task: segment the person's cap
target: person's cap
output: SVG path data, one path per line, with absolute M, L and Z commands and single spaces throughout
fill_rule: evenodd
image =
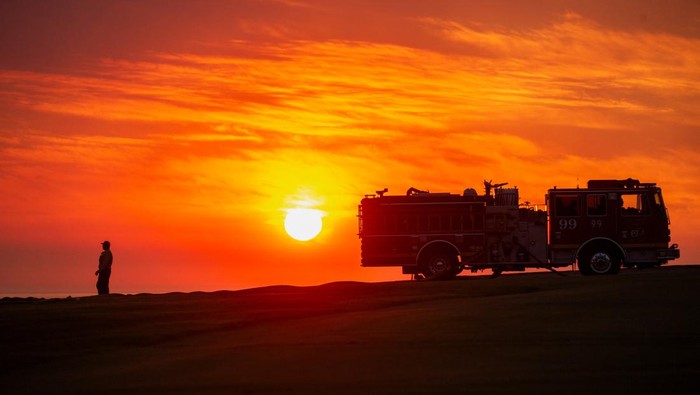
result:
M 109 246 L 112 244 L 108 241 L 104 241 L 100 243 L 104 246 L 105 245 Z

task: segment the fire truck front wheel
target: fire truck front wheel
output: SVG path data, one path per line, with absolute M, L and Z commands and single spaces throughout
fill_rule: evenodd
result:
M 447 279 L 455 276 L 459 272 L 456 257 L 444 250 L 440 249 L 436 249 L 436 250 L 428 252 L 422 260 L 421 269 L 426 279 L 433 280 Z
M 592 248 L 582 254 L 579 263 L 579 271 L 584 275 L 593 275 L 616 274 L 620 271 L 621 261 L 617 255 L 608 248 Z

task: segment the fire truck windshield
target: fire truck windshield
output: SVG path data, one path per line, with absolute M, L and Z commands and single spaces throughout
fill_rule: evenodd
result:
M 646 194 L 640 193 L 625 193 L 620 195 L 620 203 L 623 215 L 648 215 L 650 212 Z

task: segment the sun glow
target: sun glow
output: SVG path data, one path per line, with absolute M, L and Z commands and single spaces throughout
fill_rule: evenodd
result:
M 287 210 L 284 224 L 287 234 L 294 239 L 301 241 L 307 241 L 314 238 L 321 232 L 323 224 L 322 221 L 323 212 L 319 210 L 306 208 L 295 208 Z

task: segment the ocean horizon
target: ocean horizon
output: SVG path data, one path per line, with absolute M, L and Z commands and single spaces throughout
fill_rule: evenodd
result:
M 56 292 L 4 292 L 0 293 L 0 299 L 7 298 L 27 298 L 50 299 L 55 299 L 59 298 L 61 299 L 71 297 L 80 297 L 93 296 L 98 294 L 95 292 L 71 292 L 67 291 L 63 292 L 58 291 Z

